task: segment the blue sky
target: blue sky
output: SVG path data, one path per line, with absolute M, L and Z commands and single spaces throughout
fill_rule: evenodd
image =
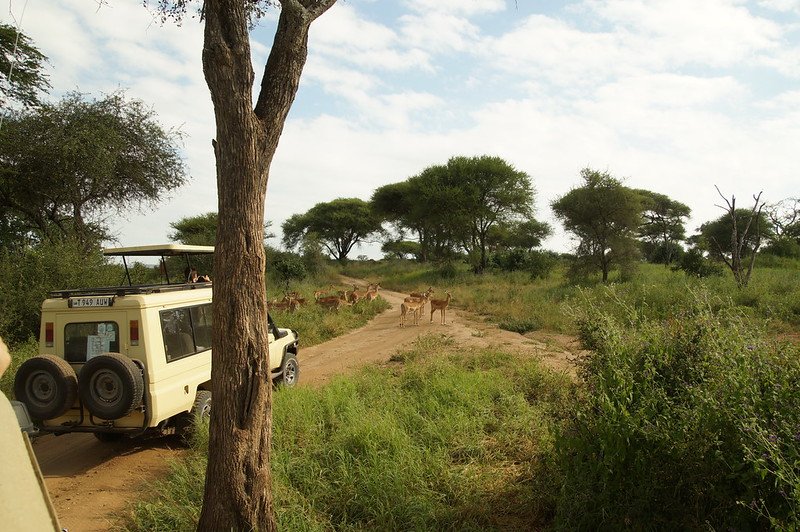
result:
M 524 0 L 340 0 L 311 29 L 307 67 L 272 168 L 267 195 L 267 217 L 277 229 L 287 217 L 339 196 L 368 199 L 377 186 L 403 180 L 454 155 L 498 155 L 530 175 L 537 191 L 537 215 L 558 229 L 544 246 L 565 251 L 573 244 L 553 219 L 548 204 L 577 184 L 581 167 L 607 170 L 630 186 L 662 192 L 692 207 L 689 231 L 722 213 L 715 185 L 745 206 L 759 190 L 769 203 L 800 195 L 800 0 L 587 0 L 568 2 Z M 201 70 L 202 28 L 196 18 L 163 26 L 136 0 L 27 0 L 13 0 L 1 18 L 7 22 L 21 19 L 22 29 L 50 59 L 53 94 L 76 89 L 95 95 L 120 88 L 152 105 L 165 125 L 185 132 L 184 150 L 192 181 L 154 209 L 112 220 L 121 245 L 166 242 L 170 222 L 217 209 L 211 140 L 214 136 L 213 111 Z M 260 79 L 271 41 L 277 12 L 272 14 L 251 35 L 256 79 Z M 376 245 L 355 252 L 379 257 Z

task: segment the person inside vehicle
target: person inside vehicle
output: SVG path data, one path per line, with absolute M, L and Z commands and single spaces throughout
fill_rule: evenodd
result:
M 185 271 L 186 278 L 186 282 L 189 283 L 207 282 L 211 282 L 209 275 L 205 275 L 199 276 L 197 270 L 193 267 L 187 267 Z

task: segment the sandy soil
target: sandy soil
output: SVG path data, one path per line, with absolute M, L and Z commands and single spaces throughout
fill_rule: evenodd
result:
M 181 455 L 181 446 L 174 437 L 106 444 L 98 441 L 90 434 L 71 434 L 57 437 L 47 436 L 37 439 L 33 445 L 62 526 L 73 532 L 108 530 L 117 516 L 124 512 L 130 502 L 139 498 L 147 483 L 161 476 L 169 469 L 169 461 Z M 319 345 L 300 350 L 300 385 L 319 385 L 336 375 L 350 372 L 366 364 L 387 362 L 392 354 L 413 342 L 420 335 L 430 333 L 444 333 L 454 338 L 458 344 L 481 347 L 500 346 L 507 350 L 541 358 L 544 363 L 556 371 L 574 374 L 573 361 L 579 352 L 573 338 L 561 335 L 542 333 L 523 335 L 501 330 L 478 317 L 463 311 L 448 309 L 445 324 L 441 325 L 438 310 L 431 323 L 429 306 L 419 324 L 399 328 L 399 307 L 405 294 L 381 290 L 381 295 L 393 306 L 360 329 Z

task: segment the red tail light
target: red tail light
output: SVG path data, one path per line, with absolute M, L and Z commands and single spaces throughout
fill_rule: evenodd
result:
M 45 322 L 45 347 L 54 347 L 54 331 L 53 322 Z
M 130 320 L 129 336 L 131 345 L 134 346 L 139 346 L 139 324 L 138 320 Z

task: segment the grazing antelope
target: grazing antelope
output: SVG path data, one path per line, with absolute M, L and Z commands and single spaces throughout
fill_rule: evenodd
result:
M 268 304 L 268 308 L 272 310 L 287 310 L 290 312 L 294 312 L 300 305 L 297 300 L 293 298 L 288 294 L 280 301 L 274 299 Z
M 352 305 L 347 299 L 346 295 L 344 296 L 338 295 L 340 296 L 317 297 L 316 303 L 324 308 L 331 310 L 337 310 L 342 307 Z M 347 293 L 345 290 L 345 294 Z
M 439 310 L 441 313 L 441 324 L 445 324 L 445 316 L 446 310 L 451 300 L 451 294 L 448 292 L 446 292 L 446 299 L 430 299 L 431 309 L 431 315 L 430 322 L 432 323 L 433 319 L 433 315 L 436 310 Z
M 412 312 L 412 322 L 415 326 L 419 324 L 419 317 L 425 301 L 421 299 L 417 299 L 413 301 L 405 301 L 401 304 L 400 327 L 404 327 L 407 313 Z

